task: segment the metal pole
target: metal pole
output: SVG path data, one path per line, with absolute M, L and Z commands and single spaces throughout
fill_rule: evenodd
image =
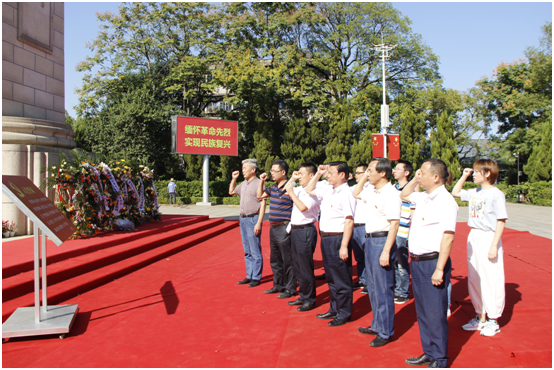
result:
M 48 310 L 47 301 L 47 260 L 46 255 L 47 257 L 46 248 L 46 234 L 42 232 L 42 289 L 42 305 L 43 311 L 45 314 Z
M 40 260 L 39 251 L 39 230 L 38 226 L 35 222 L 33 225 L 34 235 L 34 286 L 35 308 L 35 323 L 40 323 L 41 319 L 40 308 L 40 279 L 39 264 Z
M 517 152 L 517 186 L 519 186 L 519 152 Z
M 385 63 L 385 56 L 386 52 L 384 50 L 382 54 L 383 72 L 383 106 L 382 111 L 385 111 L 386 107 L 386 84 Z M 387 147 L 387 130 L 386 123 L 384 120 L 387 118 L 385 113 L 382 116 L 382 120 L 381 125 L 384 135 L 384 158 L 388 158 Z
M 203 160 L 203 202 L 208 204 L 209 200 L 209 155 L 204 155 Z

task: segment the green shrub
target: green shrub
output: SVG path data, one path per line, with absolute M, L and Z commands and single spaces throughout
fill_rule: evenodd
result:
M 223 204 L 226 205 L 240 205 L 240 197 L 238 196 L 230 196 L 232 197 L 227 197 L 223 198 Z

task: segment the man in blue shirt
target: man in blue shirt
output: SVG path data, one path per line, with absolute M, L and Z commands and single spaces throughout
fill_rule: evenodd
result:
M 270 210 L 269 214 L 270 228 L 270 264 L 274 275 L 272 288 L 265 291 L 266 294 L 282 293 L 276 296 L 281 299 L 287 299 L 297 295 L 297 280 L 294 273 L 290 239 L 289 234 L 286 229 L 290 222 L 293 204 L 292 200 L 286 191 L 284 187 L 288 180 L 287 174 L 289 167 L 287 163 L 283 160 L 277 160 L 272 163 L 271 172 L 272 177 L 275 183 L 264 191 L 263 188 L 268 177 L 267 173 L 263 173 L 260 177 L 260 183 L 258 187 L 257 196 L 260 199 L 270 198 Z
M 173 178 L 171 178 L 169 183 L 168 186 L 169 196 L 170 200 L 170 204 L 176 204 L 176 185 Z

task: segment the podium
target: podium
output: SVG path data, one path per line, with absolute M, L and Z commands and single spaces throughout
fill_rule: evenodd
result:
M 49 306 L 47 300 L 47 264 L 46 241 L 47 235 L 58 247 L 78 229 L 55 206 L 28 178 L 21 176 L 2 176 L 2 191 L 34 224 L 34 294 L 35 302 L 34 307 L 28 307 L 18 308 L 2 325 L 2 338 L 8 338 L 30 336 L 59 334 L 62 340 L 71 329 L 78 310 L 78 305 L 67 305 Z M 42 306 L 40 300 L 40 266 L 39 266 L 42 256 Z

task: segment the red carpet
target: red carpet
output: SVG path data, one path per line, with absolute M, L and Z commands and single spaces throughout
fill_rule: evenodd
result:
M 14 338 L 3 344 L 3 367 L 406 367 L 404 359 L 421 353 L 413 299 L 406 304 L 396 306 L 396 332 L 394 341 L 382 348 L 372 348 L 368 345 L 372 337 L 359 334 L 356 328 L 369 325 L 371 318 L 369 299 L 358 290 L 354 292 L 354 313 L 350 324 L 336 328 L 328 328 L 325 321 L 315 319 L 315 314 L 328 310 L 329 295 L 327 285 L 318 282 L 317 310 L 300 313 L 275 296 L 262 293 L 271 286 L 272 273 L 269 264 L 269 228 L 265 224 L 262 239 L 264 262 L 263 284 L 255 289 L 235 284 L 244 277 L 244 263 L 239 230 L 236 228 L 64 302 L 68 304 L 79 304 L 80 310 L 70 335 L 63 341 L 55 337 Z M 475 315 L 467 291 L 467 267 L 465 245 L 468 230 L 467 225 L 459 223 L 452 255 L 453 267 L 452 315 L 450 321 L 449 365 L 453 367 L 552 367 L 552 309 L 551 240 L 507 229 L 504 237 L 507 299 L 505 312 L 500 320 L 501 333 L 489 339 L 474 332 L 465 332 L 460 327 Z M 315 254 L 317 274 L 323 273 L 319 247 Z

